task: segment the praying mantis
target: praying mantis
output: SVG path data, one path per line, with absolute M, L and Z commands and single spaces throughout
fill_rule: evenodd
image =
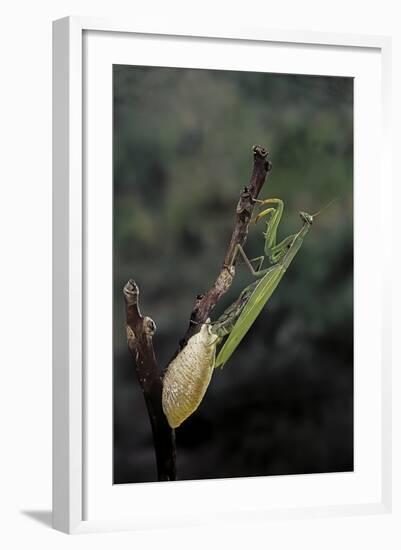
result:
M 253 276 L 257 277 L 258 281 L 254 282 L 245 289 L 242 294 L 250 290 L 250 296 L 237 314 L 237 318 L 226 340 L 217 357 L 215 367 L 223 367 L 236 349 L 274 292 L 292 261 L 301 247 L 304 239 L 312 226 L 314 218 L 321 212 L 312 215 L 305 212 L 299 212 L 303 224 L 298 233 L 290 235 L 277 244 L 277 231 L 283 214 L 284 204 L 281 199 L 271 198 L 256 202 L 262 205 L 275 204 L 276 208 L 270 207 L 259 213 L 253 220 L 256 224 L 260 218 L 268 216 L 265 235 L 264 255 L 250 260 L 239 243 L 233 259 L 234 262 L 239 252 Z M 261 269 L 265 260 L 269 261 L 271 265 L 265 269 Z M 255 271 L 252 264 L 255 260 L 260 262 Z M 216 323 L 218 334 L 220 323 L 220 318 Z
M 259 213 L 252 221 L 256 223 L 264 217 L 268 217 L 266 226 L 264 252 L 262 256 L 249 260 L 242 247 L 238 243 L 229 270 L 240 253 L 251 273 L 258 279 L 244 289 L 237 298 L 216 321 L 212 322 L 208 319 L 202 326 L 199 332 L 190 338 L 187 345 L 169 365 L 164 376 L 162 402 L 164 412 L 172 429 L 177 427 L 197 409 L 205 394 L 210 382 L 214 369 L 225 365 L 251 327 L 279 284 L 284 274 L 301 247 L 304 239 L 311 227 L 314 219 L 320 212 L 313 215 L 303 212 L 299 212 L 303 224 L 298 233 L 290 235 L 277 244 L 277 231 L 283 214 L 284 204 L 281 199 L 270 198 L 263 200 L 255 200 L 262 206 L 274 204 L 275 208 L 270 206 Z M 216 358 L 216 348 L 227 335 L 228 337 Z M 269 261 L 270 267 L 261 269 L 265 260 Z M 252 262 L 259 261 L 257 269 L 253 268 Z

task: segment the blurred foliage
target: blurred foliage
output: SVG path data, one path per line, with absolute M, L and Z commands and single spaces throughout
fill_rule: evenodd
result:
M 318 217 L 303 246 L 270 302 L 224 370 L 215 373 L 205 399 L 196 413 L 177 432 L 179 479 L 352 470 L 353 466 L 353 230 L 352 211 L 353 145 L 353 80 L 348 78 L 204 70 L 119 66 L 114 67 L 114 422 L 115 432 L 114 476 L 116 482 L 151 481 L 156 477 L 149 420 L 125 341 L 124 312 L 121 290 L 127 279 L 133 277 L 140 286 L 142 311 L 153 318 L 158 328 L 154 342 L 160 364 L 165 367 L 183 335 L 196 295 L 208 289 L 218 273 L 230 235 L 239 193 L 249 180 L 252 164 L 251 146 L 255 143 L 268 147 L 273 168 L 260 197 L 277 196 L 285 201 L 285 211 L 279 230 L 279 240 L 301 227 L 298 211 L 316 212 L 335 197 L 339 199 Z M 240 263 L 232 289 L 216 309 L 215 318 L 252 278 Z M 251 229 L 246 248 L 249 258 L 263 253 L 263 223 Z

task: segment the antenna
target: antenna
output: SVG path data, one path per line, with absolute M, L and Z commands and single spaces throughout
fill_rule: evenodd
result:
M 339 200 L 339 197 L 337 197 L 333 199 L 317 212 L 316 213 L 312 215 L 312 218 L 318 217 L 320 214 L 335 202 Z

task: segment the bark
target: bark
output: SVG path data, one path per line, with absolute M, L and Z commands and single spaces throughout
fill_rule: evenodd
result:
M 234 256 L 238 244 L 244 246 L 247 238 L 249 225 L 254 207 L 255 202 L 265 181 L 267 175 L 271 168 L 271 163 L 267 159 L 268 153 L 266 149 L 256 144 L 253 148 L 253 169 L 249 184 L 242 191 L 237 205 L 236 210 L 233 230 L 220 271 L 212 287 L 203 295 L 198 295 L 190 317 L 189 326 L 183 338 L 180 342 L 179 350 L 185 346 L 190 337 L 199 331 L 201 326 L 207 319 L 220 299 L 227 291 L 231 285 L 235 274 L 235 267 L 236 259 Z
M 160 481 L 176 480 L 176 456 L 174 431 L 169 425 L 162 409 L 162 374 L 157 364 L 153 346 L 153 337 L 156 330 L 156 325 L 150 317 L 142 316 L 139 307 L 139 289 L 134 280 L 130 279 L 125 286 L 123 291 L 126 307 L 127 342 L 135 361 L 138 380 L 143 392 L 151 424 L 157 464 L 158 477 Z M 188 328 L 175 355 L 185 346 L 191 336 L 198 332 L 220 299 L 229 288 L 234 278 L 236 261 L 235 254 L 238 244 L 244 246 L 248 233 L 248 229 L 255 203 L 268 173 L 271 169 L 271 164 L 267 159 L 268 151 L 262 147 L 257 145 L 253 147 L 253 169 L 249 184 L 242 190 L 236 209 L 233 231 L 218 275 L 212 287 L 203 295 L 198 295 L 191 314 Z
M 176 461 L 175 438 L 174 430 L 169 425 L 162 409 L 162 382 L 153 347 L 153 336 L 156 330 L 156 325 L 150 317 L 142 316 L 139 307 L 139 288 L 131 278 L 123 289 L 126 307 L 127 340 L 129 348 L 135 360 L 136 369 L 138 380 L 143 392 L 151 424 L 156 457 L 158 477 L 158 481 L 170 481 L 176 479 Z

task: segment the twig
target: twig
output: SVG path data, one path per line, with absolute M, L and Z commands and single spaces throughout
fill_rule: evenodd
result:
M 187 330 L 183 338 L 180 342 L 180 350 L 184 347 L 191 336 L 198 332 L 201 326 L 207 319 L 214 308 L 220 299 L 227 291 L 231 285 L 235 274 L 235 267 L 236 259 L 234 255 L 237 248 L 237 244 L 244 246 L 248 233 L 249 222 L 250 222 L 255 202 L 264 183 L 267 175 L 271 168 L 271 163 L 267 159 L 268 152 L 263 146 L 255 145 L 253 148 L 254 162 L 253 169 L 249 185 L 245 187 L 241 193 L 236 210 L 235 222 L 232 234 L 224 259 L 221 269 L 213 285 L 205 295 L 198 295 L 190 317 L 190 322 Z
M 140 312 L 139 305 L 139 288 L 131 278 L 126 284 L 123 290 L 126 307 L 127 339 L 129 348 L 135 360 L 138 380 L 143 392 L 152 428 L 153 438 L 156 456 L 158 476 L 158 481 L 170 481 L 176 479 L 176 462 L 175 439 L 174 431 L 170 427 L 162 409 L 162 382 L 157 364 L 153 347 L 153 338 L 156 328 L 154 321 L 149 317 L 143 317 Z
M 127 340 L 129 348 L 135 360 L 138 380 L 143 392 L 152 428 L 157 463 L 158 479 L 162 481 L 176 480 L 176 458 L 174 430 L 170 428 L 162 408 L 162 375 L 158 368 L 153 347 L 153 336 L 157 327 L 151 318 L 141 316 L 139 305 L 139 289 L 134 280 L 130 279 L 125 286 L 123 290 L 126 306 Z M 237 244 L 244 245 L 247 237 L 249 224 L 256 199 L 265 181 L 267 173 L 271 170 L 271 164 L 267 159 L 267 150 L 260 146 L 253 146 L 254 161 L 253 170 L 249 185 L 242 190 L 236 210 L 235 222 L 232 234 L 220 272 L 214 284 L 206 294 L 198 296 L 192 312 L 189 326 L 183 339 L 180 343 L 180 350 L 184 347 L 191 336 L 200 330 L 201 324 L 204 323 L 219 300 L 229 288 L 235 275 L 235 260 L 234 255 L 237 248 Z

